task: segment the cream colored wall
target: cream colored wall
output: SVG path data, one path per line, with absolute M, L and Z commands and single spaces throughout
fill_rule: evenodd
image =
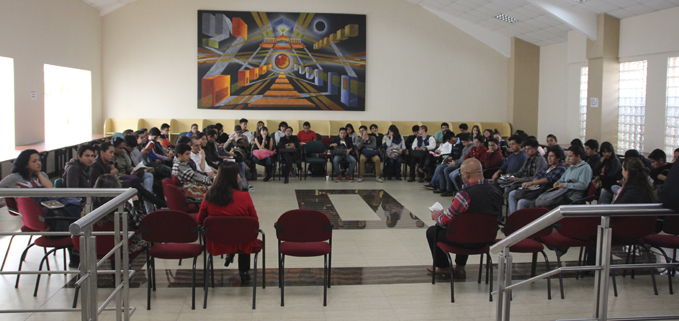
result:
M 101 101 L 101 19 L 98 10 L 80 0 L 2 0 L 0 4 L 0 56 L 14 58 L 15 90 L 16 145 L 21 145 L 44 141 L 44 89 L 43 66 L 49 64 L 92 71 L 93 132 L 101 132 L 102 122 Z M 30 100 L 30 90 L 38 90 L 38 100 Z
M 679 29 L 679 7 L 620 20 L 619 58 L 621 62 L 648 59 L 647 98 L 645 132 L 645 152 L 649 152 L 656 148 L 664 149 L 665 127 L 666 79 L 667 58 L 679 56 L 679 34 L 673 31 Z M 586 37 L 575 31 L 570 31 L 567 44 L 568 58 L 564 63 L 561 53 L 546 46 L 541 48 L 541 60 L 539 138 L 543 143 L 546 130 L 553 128 L 561 143 L 567 144 L 572 139 L 579 135 L 579 122 L 577 116 L 579 112 L 579 97 L 580 67 L 588 65 L 585 57 Z M 544 122 L 553 115 L 557 115 L 564 104 L 554 104 L 558 96 L 547 94 L 563 90 L 567 92 L 567 108 L 569 115 L 564 124 L 557 121 L 550 125 Z M 563 64 L 567 64 L 567 84 L 565 89 L 563 83 L 551 79 L 556 77 L 544 69 L 564 70 Z M 598 129 L 602 132 L 618 131 L 614 125 L 608 125 L 612 128 Z M 605 115 L 610 118 L 618 115 Z
M 220 0 L 144 0 L 131 3 L 103 18 L 104 118 L 204 118 L 208 119 L 237 118 L 267 119 L 394 120 L 413 120 L 431 121 L 443 119 L 456 119 L 468 121 L 506 121 L 507 73 L 507 58 L 419 6 L 402 0 L 336 0 L 250 1 Z M 197 82 L 196 69 L 196 43 L 197 13 L 199 9 L 212 10 L 258 11 L 300 11 L 367 14 L 367 92 L 365 112 L 294 111 L 238 111 L 200 110 L 195 107 Z
M 571 111 L 568 107 L 568 66 L 567 62 L 568 54 L 568 42 L 561 43 L 540 47 L 540 67 L 538 121 L 538 128 L 537 133 L 530 133 L 536 135 L 539 141 L 544 143 L 548 134 L 553 134 L 565 142 L 567 137 L 567 132 L 568 122 L 563 121 L 568 118 Z

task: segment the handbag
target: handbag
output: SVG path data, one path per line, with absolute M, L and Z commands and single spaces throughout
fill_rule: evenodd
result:
M 516 191 L 515 196 L 514 196 L 516 200 L 522 199 L 533 200 L 535 199 L 545 191 L 546 184 L 543 188 L 543 186 L 536 188 L 518 188 Z
M 562 188 L 557 188 L 548 191 L 538 196 L 535 202 L 537 207 L 541 207 L 550 208 L 563 204 L 565 199 L 570 191 L 570 189 Z
M 255 157 L 260 160 L 266 159 L 266 158 L 276 154 L 276 152 L 274 151 L 265 150 L 261 149 L 257 149 L 252 152 Z
M 204 197 L 208 190 L 209 189 L 207 185 L 201 183 L 193 182 L 188 182 L 184 184 L 182 188 L 186 196 L 191 198 L 200 199 L 204 198 Z
M 335 156 L 346 156 L 347 154 L 347 150 L 346 146 L 342 145 L 337 145 L 339 146 L 335 146 L 332 150 L 332 155 Z
M 374 157 L 375 156 L 379 155 L 379 151 L 378 150 L 365 148 L 362 150 L 362 154 L 367 157 L 370 158 Z

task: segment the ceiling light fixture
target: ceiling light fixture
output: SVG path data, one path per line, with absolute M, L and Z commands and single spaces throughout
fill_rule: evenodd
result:
M 508 16 L 504 14 L 500 14 L 494 17 L 505 22 L 512 23 L 518 22 L 518 20 L 509 16 Z
M 588 0 L 574 0 L 575 2 L 582 3 Z

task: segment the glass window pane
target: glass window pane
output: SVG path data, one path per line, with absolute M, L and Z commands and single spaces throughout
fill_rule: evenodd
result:
M 647 77 L 647 60 L 623 63 L 620 67 L 619 99 L 618 136 L 617 152 L 621 154 L 630 149 L 635 149 L 641 152 L 644 152 L 644 139 L 645 105 Z

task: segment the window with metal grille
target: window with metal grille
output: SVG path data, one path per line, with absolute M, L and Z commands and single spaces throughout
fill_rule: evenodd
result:
M 586 132 L 587 115 L 588 95 L 588 67 L 581 67 L 580 90 L 580 139 L 585 142 Z
M 618 133 L 617 152 L 621 154 L 630 149 L 635 149 L 642 153 L 644 149 L 645 100 L 646 98 L 647 74 L 647 60 L 639 61 L 620 63 L 619 102 Z
M 674 151 L 679 145 L 679 57 L 670 57 L 668 60 L 667 81 L 666 100 L 666 125 L 665 148 L 667 155 L 672 155 Z

